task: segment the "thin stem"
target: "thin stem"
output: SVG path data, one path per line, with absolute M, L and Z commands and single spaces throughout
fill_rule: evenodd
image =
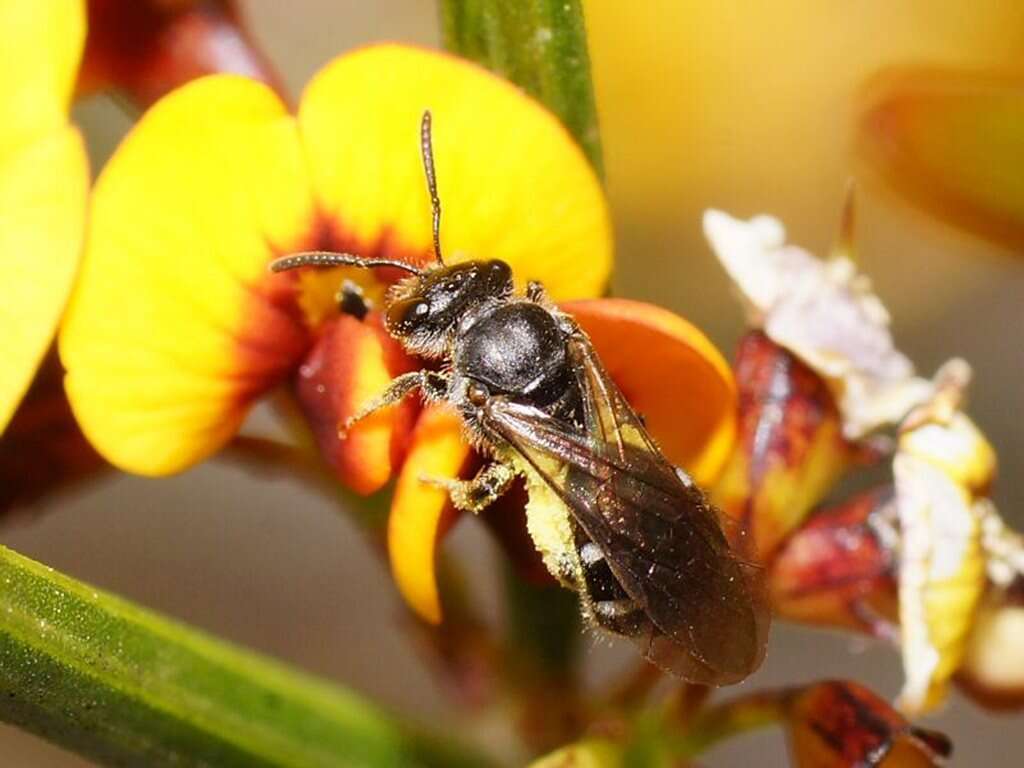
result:
M 777 723 L 784 718 L 786 703 L 792 694 L 789 688 L 769 691 L 758 691 L 736 699 L 705 708 L 693 716 L 678 749 L 684 756 L 694 756 L 703 752 L 719 742 L 744 732 L 761 728 Z
M 603 167 L 595 98 L 591 79 L 583 10 L 580 0 L 521 0 L 517 2 L 502 0 L 441 0 L 442 29 L 446 48 L 477 62 L 512 81 L 543 103 L 558 116 L 580 144 L 595 170 L 601 175 Z
M 0 717 L 103 764 L 162 766 L 178 765 L 257 766 L 490 766 L 488 759 L 400 722 L 353 694 L 310 678 L 273 661 L 230 645 L 101 592 L 0 546 Z

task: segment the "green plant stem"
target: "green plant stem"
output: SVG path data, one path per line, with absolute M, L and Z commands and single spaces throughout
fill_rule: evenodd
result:
M 521 87 L 555 113 L 577 140 L 597 172 L 603 174 L 600 139 L 581 0 L 441 0 L 442 27 L 445 47 L 484 66 Z
M 492 763 L 478 755 L 397 721 L 353 694 L 317 681 L 270 660 L 236 648 L 99 591 L 0 546 L 0 718 L 99 762 L 114 765 L 166 766 L 197 765 L 219 766 L 486 766 Z
M 677 752 L 683 756 L 690 757 L 700 754 L 721 741 L 741 733 L 773 725 L 784 719 L 786 703 L 791 694 L 789 689 L 758 691 L 748 695 L 712 706 L 706 707 L 693 716 L 680 743 L 676 745 Z
M 443 37 L 446 49 L 480 64 L 514 83 L 549 108 L 573 135 L 599 176 L 603 171 L 600 138 L 581 0 L 522 0 L 514 3 L 501 0 L 440 0 Z M 535 587 L 509 570 L 504 583 L 508 609 L 507 666 L 513 677 L 506 681 L 526 711 L 521 730 L 534 747 L 547 748 L 573 735 L 575 709 L 579 708 L 577 664 L 581 637 L 579 613 L 576 596 L 562 589 Z

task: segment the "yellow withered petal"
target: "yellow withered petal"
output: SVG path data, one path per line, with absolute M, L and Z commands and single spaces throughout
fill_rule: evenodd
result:
M 867 90 L 859 134 L 859 150 L 867 165 L 909 200 L 939 216 L 1019 252 L 1024 243 L 1024 153 L 1020 144 L 1024 127 L 1024 76 L 931 70 L 896 71 L 874 81 Z
M 621 299 L 598 299 L 566 303 L 562 308 L 573 315 L 590 337 L 609 374 L 631 404 L 645 419 L 649 430 L 669 459 L 689 472 L 698 484 L 707 485 L 716 479 L 730 453 L 736 434 L 737 393 L 730 367 L 717 349 L 701 331 L 674 313 L 650 304 Z
M 447 490 L 424 482 L 425 477 L 448 480 L 457 478 L 470 455 L 469 447 L 462 437 L 459 416 L 445 405 L 433 405 L 426 408 L 418 420 L 412 435 L 411 446 L 397 481 L 388 524 L 388 548 L 393 576 L 402 595 L 413 610 L 424 619 L 435 624 L 441 621 L 441 609 L 435 576 L 436 549 L 444 527 L 444 511 L 449 505 Z
M 41 3 L 26 0 L 14 0 L 0 4 L 0 47 L 5 61 L 0 69 L 0 214 L 0 285 L 5 293 L 0 301 L 0 321 L 5 329 L 4 362 L 0 372 L 0 432 L 7 425 L 49 345 L 66 302 L 79 261 L 84 228 L 88 180 L 88 163 L 79 132 L 68 124 L 68 103 L 84 39 L 84 13 L 81 2 Z
M 268 87 L 237 76 L 216 76 L 196 81 L 163 99 L 147 113 L 116 152 L 97 182 L 82 271 L 59 339 L 69 399 L 84 432 L 99 451 L 116 466 L 142 474 L 157 475 L 180 471 L 217 450 L 233 435 L 254 399 L 291 370 L 312 339 L 295 304 L 292 276 L 268 277 L 267 264 L 273 256 L 305 246 L 315 216 L 295 121 Z
M 556 299 L 599 295 L 605 286 L 611 263 L 611 240 L 606 205 L 598 181 L 578 147 L 556 118 L 508 83 L 475 66 L 449 56 L 396 45 L 369 47 L 336 60 L 313 79 L 302 98 L 299 121 L 319 205 L 328 217 L 340 221 L 346 237 L 379 253 L 426 260 L 431 252 L 431 213 L 420 158 L 419 128 L 422 111 L 429 109 L 433 117 L 433 142 L 440 199 L 443 207 L 441 242 L 448 259 L 499 258 L 510 263 L 518 281 L 541 280 Z

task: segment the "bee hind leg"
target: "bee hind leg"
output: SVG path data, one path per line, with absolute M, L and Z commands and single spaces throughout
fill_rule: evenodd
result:
M 455 480 L 421 476 L 420 481 L 446 489 L 454 506 L 463 511 L 479 513 L 502 495 L 508 489 L 516 475 L 516 471 L 508 464 L 492 461 L 479 470 L 472 480 Z
M 440 400 L 446 395 L 448 384 L 448 376 L 434 371 L 420 370 L 399 375 L 391 381 L 385 391 L 365 404 L 351 417 L 345 420 L 339 429 L 339 436 L 344 437 L 356 423 L 377 411 L 400 401 L 414 390 L 419 389 L 427 400 Z

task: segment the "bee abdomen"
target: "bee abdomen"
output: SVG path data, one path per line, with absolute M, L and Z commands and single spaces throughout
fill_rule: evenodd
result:
M 612 572 L 601 550 L 578 526 L 574 525 L 574 536 L 582 572 L 578 586 L 587 614 L 592 621 L 607 631 L 620 635 L 635 636 L 643 629 L 646 619 L 644 612 L 625 591 Z

